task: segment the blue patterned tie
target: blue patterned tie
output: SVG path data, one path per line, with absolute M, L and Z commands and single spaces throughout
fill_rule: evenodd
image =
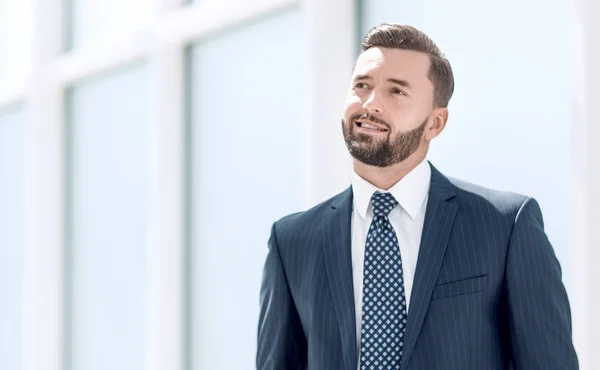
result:
M 389 213 L 398 203 L 390 193 L 374 193 L 371 199 L 374 216 L 368 232 L 365 250 L 363 281 L 363 293 L 360 370 L 380 369 L 384 370 L 399 369 L 402 358 L 404 335 L 407 316 L 402 264 L 398 241 L 394 230 L 388 218 Z

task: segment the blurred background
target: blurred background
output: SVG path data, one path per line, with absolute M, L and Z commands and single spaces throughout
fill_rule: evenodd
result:
M 471 0 L 200 0 L 184 3 L 179 0 L 0 0 L 0 370 L 189 370 L 254 368 L 260 280 L 271 224 L 285 214 L 303 210 L 345 189 L 350 184 L 351 164 L 342 140 L 340 121 L 351 70 L 363 34 L 380 22 L 410 23 L 428 33 L 445 52 L 454 69 L 456 84 L 447 130 L 432 144 L 429 160 L 446 175 L 535 197 L 541 203 L 547 231 L 561 264 L 573 311 L 574 337 L 582 369 L 600 369 L 600 214 L 600 121 L 600 3 L 595 0 L 509 0 L 498 2 Z

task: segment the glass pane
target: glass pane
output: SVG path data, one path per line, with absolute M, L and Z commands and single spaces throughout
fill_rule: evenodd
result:
M 70 154 L 70 237 L 69 252 L 70 310 L 68 317 L 70 328 L 70 358 L 72 370 L 126 370 L 143 368 L 145 331 L 144 326 L 146 279 L 145 249 L 147 136 L 149 132 L 148 100 L 148 71 L 146 67 L 139 67 L 75 86 L 68 97 Z
M 152 13 L 153 0 L 70 0 L 71 10 L 69 39 L 67 43 L 68 47 L 74 49 L 100 46 L 105 44 L 119 41 L 125 35 L 139 30 L 149 23 Z
M 22 313 L 24 309 L 22 303 L 23 295 L 24 249 L 24 173 L 25 163 L 24 156 L 26 115 L 23 109 L 0 110 L 0 329 L 0 369 L 23 369 L 22 358 Z
M 191 75 L 192 173 L 193 209 L 192 236 L 192 341 L 193 369 L 254 369 L 260 281 L 272 222 L 286 214 L 299 210 L 304 192 L 303 183 L 305 152 L 303 110 L 305 95 L 303 70 L 305 55 L 301 13 L 296 9 L 203 42 L 192 48 L 190 56 Z
M 569 34 L 567 2 L 555 2 L 509 0 L 491 3 L 466 0 L 427 0 L 416 2 L 402 2 L 391 0 L 362 0 L 362 33 L 377 24 L 386 21 L 412 24 L 426 32 L 445 52 L 453 67 L 456 83 L 456 90 L 449 106 L 450 116 L 447 128 L 432 144 L 429 159 L 447 174 L 495 188 L 520 192 L 537 197 L 544 212 L 546 228 L 564 270 L 568 270 L 571 235 L 570 205 L 572 161 L 570 136 L 572 127 Z M 544 16 L 539 17 L 542 8 Z
M 409 20 L 413 22 L 420 17 L 423 11 L 424 4 L 428 0 L 423 0 L 415 2 L 405 3 L 395 0 L 359 0 L 359 24 L 361 32 L 360 37 L 364 36 L 370 28 L 380 23 L 386 22 L 393 23 L 410 23 Z
M 32 22 L 33 14 L 31 5 L 33 0 L 1 0 L 0 6 L 0 86 L 4 86 L 24 79 L 28 75 L 31 64 L 31 53 L 33 30 L 33 24 Z

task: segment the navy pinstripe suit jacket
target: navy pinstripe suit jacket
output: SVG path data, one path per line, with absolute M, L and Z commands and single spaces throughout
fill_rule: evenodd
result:
M 515 194 L 498 192 L 445 177 L 432 166 L 431 184 L 407 324 L 402 370 L 429 370 L 556 369 L 565 370 L 578 369 L 578 360 L 572 343 L 570 307 L 561 276 L 561 268 L 544 231 L 541 210 L 534 199 Z M 285 217 L 273 225 L 263 274 L 258 334 L 257 369 L 356 370 L 359 351 L 356 341 L 355 313 L 351 259 L 351 231 L 352 187 L 307 211 Z

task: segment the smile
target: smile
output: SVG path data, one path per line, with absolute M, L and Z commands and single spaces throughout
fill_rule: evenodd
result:
M 360 121 L 356 121 L 355 124 L 359 127 L 365 130 L 370 131 L 377 131 L 384 132 L 388 131 L 387 129 L 378 127 L 372 124 L 366 122 Z

